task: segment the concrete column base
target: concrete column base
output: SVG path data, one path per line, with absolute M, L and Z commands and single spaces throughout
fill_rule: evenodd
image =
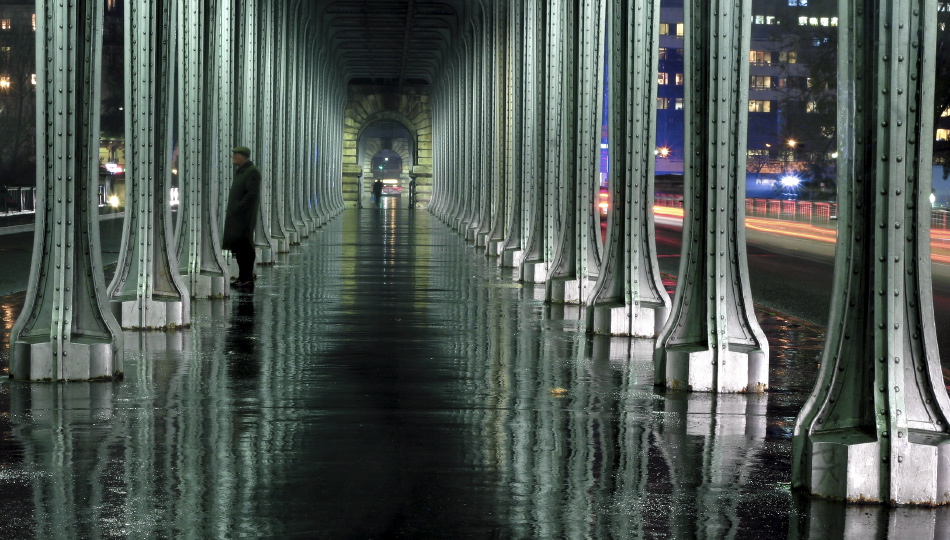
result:
M 221 298 L 229 295 L 229 276 L 225 275 L 186 274 L 185 279 L 192 298 Z
M 581 280 L 573 279 L 575 280 L 553 279 L 548 284 L 549 289 L 547 300 L 554 303 L 583 304 L 586 299 L 582 297 L 584 292 L 581 286 Z
M 274 241 L 277 247 L 277 253 L 289 253 L 290 249 L 291 242 L 289 238 L 284 237 L 282 238 L 274 238 Z
M 615 306 L 599 305 L 591 306 L 591 325 L 589 330 L 595 334 L 600 334 L 620 336 L 630 336 L 640 338 L 653 338 L 657 336 L 665 322 L 667 309 L 660 307 L 652 307 L 641 304 L 630 306 Z
M 899 428 L 896 440 L 874 440 L 872 435 L 859 430 L 844 430 L 813 435 L 809 475 L 812 495 L 851 502 L 869 502 L 896 505 L 941 505 L 950 503 L 950 437 L 942 433 L 907 431 Z M 882 492 L 882 473 L 889 477 L 890 493 Z
M 503 241 L 499 240 L 488 240 L 486 246 L 486 252 L 487 256 L 494 258 L 500 256 L 502 251 Z
M 499 266 L 513 268 L 519 265 L 523 257 L 523 250 L 519 250 L 509 249 L 510 250 L 505 250 L 500 253 L 499 262 Z M 516 280 L 518 277 L 516 273 Z
M 258 265 L 273 265 L 275 262 L 275 255 L 274 250 L 268 247 L 257 247 L 257 256 L 256 260 Z
M 111 302 L 111 307 L 114 315 L 123 329 L 134 329 L 173 330 L 190 324 L 189 299 L 165 301 L 151 299 L 136 299 L 123 301 L 119 300 Z
M 548 262 L 524 262 L 521 266 L 520 280 L 523 281 L 533 283 L 545 283 L 548 276 Z
M 657 350 L 656 355 L 665 355 L 665 363 L 662 358 L 657 358 L 657 367 L 665 366 L 665 386 L 670 389 L 700 392 L 736 393 L 750 393 L 765 392 L 768 388 L 768 358 L 760 351 L 745 352 L 728 350 L 726 347 L 718 351 L 713 349 L 691 351 L 678 349 L 675 346 Z
M 121 356 L 117 356 L 111 343 L 96 341 L 85 338 L 83 340 L 65 343 L 57 347 L 54 355 L 53 345 L 50 341 L 36 342 L 20 342 L 13 344 L 17 352 L 13 356 L 15 364 L 11 366 L 10 374 L 14 379 L 40 381 L 69 380 L 109 380 L 122 377 Z M 121 338 L 117 338 L 116 347 L 122 348 Z
M 481 232 L 477 231 L 473 231 L 475 243 L 475 247 L 487 247 L 488 241 L 487 243 L 488 233 L 486 232 Z

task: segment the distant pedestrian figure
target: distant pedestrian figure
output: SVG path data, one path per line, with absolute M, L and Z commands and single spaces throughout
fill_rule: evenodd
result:
M 374 182 L 372 189 L 373 196 L 377 207 L 381 207 L 381 195 L 382 197 L 383 184 L 381 180 L 377 179 Z
M 254 232 L 259 209 L 260 197 L 261 175 L 259 170 L 250 160 L 250 148 L 240 146 L 232 149 L 232 163 L 237 167 L 228 198 L 223 235 L 222 248 L 229 250 L 234 254 L 239 268 L 239 275 L 231 286 L 240 290 L 254 290 L 254 268 L 256 257 L 254 242 Z

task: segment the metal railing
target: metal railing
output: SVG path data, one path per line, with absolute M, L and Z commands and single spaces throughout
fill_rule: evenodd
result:
M 14 214 L 33 213 L 36 209 L 36 188 L 31 186 L 24 187 L 10 186 L 0 186 L 0 214 Z

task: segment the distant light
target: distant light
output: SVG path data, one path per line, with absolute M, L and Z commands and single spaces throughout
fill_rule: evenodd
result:
M 113 195 L 108 198 L 108 204 L 114 208 L 118 208 L 119 204 L 119 200 L 117 196 Z
M 655 155 L 657 155 L 662 158 L 665 158 L 669 157 L 670 153 L 670 149 L 667 147 L 658 147 L 655 151 Z
M 602 143 L 600 147 L 602 148 L 600 149 L 608 149 L 609 145 L 606 143 Z M 950 110 L 949 108 L 948 110 Z
M 932 207 L 933 206 L 935 205 L 935 199 L 936 201 L 935 194 L 933 193 L 931 193 L 929 197 L 929 199 Z
M 180 202 L 179 195 L 179 188 L 175 187 L 170 188 L 169 205 L 172 206 L 178 206 Z
M 787 142 L 787 143 L 790 148 L 795 148 L 796 144 L 797 146 L 797 141 L 793 139 L 789 139 Z
M 123 172 L 122 167 L 116 163 L 109 162 L 104 164 L 104 168 L 110 172 L 114 174 Z
M 771 144 L 769 143 L 765 143 L 765 147 L 767 148 L 771 148 Z
M 398 180 L 394 179 L 383 179 L 382 182 L 384 184 L 398 184 Z
M 834 152 L 831 154 L 831 158 L 833 159 L 837 159 L 838 157 L 838 152 Z
M 796 187 L 800 185 L 801 181 L 799 177 L 792 175 L 788 175 L 781 178 L 780 182 L 782 186 L 789 187 Z

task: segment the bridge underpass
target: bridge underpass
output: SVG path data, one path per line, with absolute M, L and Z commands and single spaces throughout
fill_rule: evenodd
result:
M 315 430 L 294 435 L 260 434 L 260 466 L 319 446 L 331 455 L 315 458 L 311 483 L 353 449 L 332 442 L 367 405 L 341 399 L 338 422 L 313 426 L 293 415 L 328 412 L 307 382 L 357 376 L 381 430 L 406 429 L 401 437 L 446 429 L 458 436 L 444 443 L 467 452 L 457 461 L 397 444 L 385 455 L 385 472 L 400 481 L 434 475 L 433 487 L 388 492 L 391 519 L 371 531 L 444 531 L 453 517 L 420 517 L 428 497 L 454 492 L 445 471 L 504 470 L 486 492 L 469 493 L 483 508 L 568 487 L 562 494 L 535 499 L 514 518 L 464 523 L 476 530 L 584 535 L 600 507 L 585 496 L 597 490 L 618 505 L 617 519 L 591 535 L 666 530 L 715 537 L 736 527 L 760 530 L 768 526 L 745 517 L 754 493 L 778 504 L 778 529 L 803 538 L 866 528 L 870 535 L 909 529 L 938 536 L 943 510 L 876 510 L 884 518 L 869 525 L 865 508 L 825 506 L 807 494 L 890 505 L 944 505 L 948 496 L 947 403 L 934 325 L 929 233 L 931 58 L 937 6 L 932 2 L 854 0 L 840 14 L 839 234 L 826 333 L 806 331 L 755 316 L 743 222 L 749 14 L 747 2 L 686 2 L 688 140 L 683 242 L 674 292 L 660 279 L 652 203 L 658 5 L 627 2 L 146 2 L 127 7 L 127 39 L 140 61 L 129 63 L 129 192 L 116 268 L 107 288 L 92 191 L 82 179 L 95 176 L 96 25 L 102 3 L 38 6 L 38 209 L 33 264 L 22 310 L 9 330 L 10 427 L 24 471 L 51 471 L 65 484 L 28 483 L 33 508 L 24 508 L 25 529 L 47 530 L 62 520 L 97 528 L 73 475 L 81 474 L 57 447 L 82 448 L 70 429 L 74 418 L 126 422 L 121 450 L 138 458 L 137 444 L 161 438 L 170 459 L 201 463 L 203 487 L 172 481 L 164 489 L 202 491 L 197 497 L 209 508 L 224 504 L 239 519 L 182 511 L 162 523 L 239 531 L 257 525 L 266 537 L 310 522 L 285 508 L 266 507 L 272 476 L 243 476 L 228 455 L 205 468 L 206 449 L 191 456 L 180 438 L 218 436 L 254 446 L 255 437 L 222 417 L 183 422 L 182 432 L 156 434 L 122 404 L 145 399 L 156 387 L 157 356 L 198 410 L 239 416 L 244 406 L 262 424 Z M 227 148 L 248 144 L 266 176 L 264 202 L 256 235 L 262 266 L 253 299 L 230 294 L 228 260 L 217 242 L 229 171 Z M 400 121 L 408 134 L 400 147 L 419 198 L 408 209 L 361 210 L 366 127 L 353 119 Z M 228 401 L 203 369 L 239 378 L 267 363 L 268 378 L 252 390 L 300 396 L 287 419 L 263 399 Z M 606 84 L 613 202 L 604 243 L 594 211 L 603 95 Z M 153 475 L 122 477 L 130 495 L 115 502 L 116 515 L 149 510 Z M 473 290 L 427 285 L 423 296 L 400 296 L 398 288 L 450 279 L 439 272 L 464 263 L 455 279 L 469 286 L 474 271 L 492 277 Z M 695 503 L 650 513 L 644 507 L 652 474 L 663 475 L 671 500 Z M 166 201 L 173 145 L 178 145 L 182 205 L 173 221 Z M 624 414 L 625 406 L 607 402 L 644 398 L 670 425 Z M 488 291 L 508 291 L 524 303 L 516 311 L 492 314 Z M 325 329 L 290 327 L 324 319 L 327 298 L 341 303 L 340 319 Z M 398 249 L 369 239 L 404 234 L 413 265 L 397 265 Z M 303 361 L 336 348 L 354 353 L 326 366 Z M 443 293 L 462 311 L 433 323 Z M 567 418 L 530 414 L 542 400 Z M 475 329 L 514 325 L 510 334 L 478 334 Z M 623 384 L 592 391 L 584 386 L 607 378 Z M 325 259 L 306 256 L 327 246 L 343 246 Z M 799 488 L 807 506 L 799 511 L 788 488 Z M 281 320 L 257 315 L 278 308 L 290 310 Z M 209 346 L 202 336 L 226 334 L 223 344 Z M 331 239 L 351 227 L 358 241 Z M 624 475 L 603 469 L 607 453 Z M 54 20 L 82 20 L 73 27 L 48 24 Z M 474 423 L 454 431 L 448 418 Z M 455 243 L 444 240 L 447 227 L 459 233 Z M 373 17 L 384 17 L 388 31 L 378 31 Z M 85 448 L 114 448 L 108 439 Z M 82 462 L 91 471 L 109 460 Z M 465 377 L 486 377 L 485 389 Z

